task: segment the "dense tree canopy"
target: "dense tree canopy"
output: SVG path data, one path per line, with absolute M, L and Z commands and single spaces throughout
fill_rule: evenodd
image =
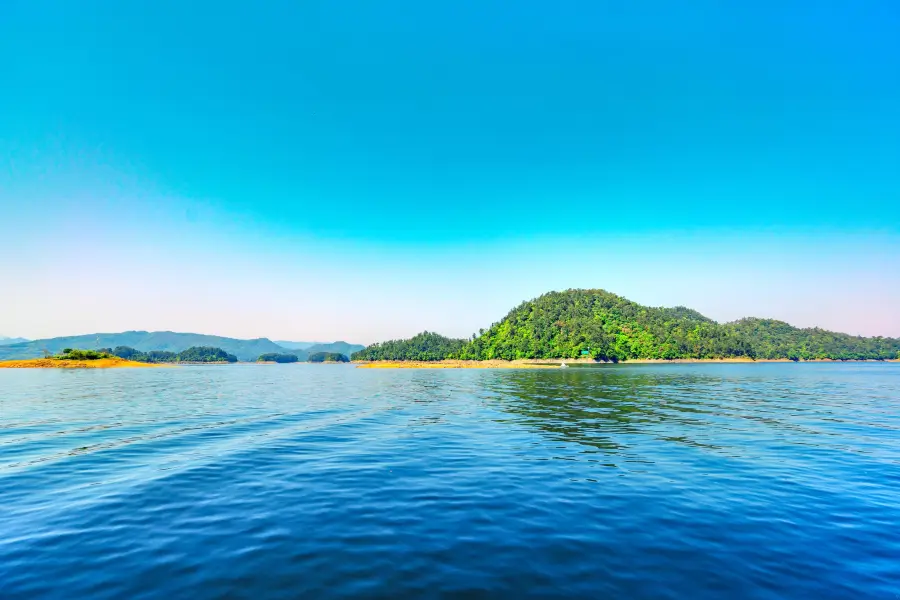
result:
M 466 344 L 466 340 L 448 338 L 432 332 L 426 331 L 406 340 L 394 340 L 374 344 L 352 355 L 353 360 L 367 361 L 382 360 L 399 360 L 436 361 L 455 356 Z
M 764 359 L 788 358 L 792 360 L 829 359 L 836 360 L 879 360 L 900 358 L 900 339 L 879 337 L 864 337 L 832 332 L 817 328 L 796 328 L 784 322 L 770 319 L 747 318 L 723 325 L 749 340 L 753 348 L 755 358 Z
M 720 324 L 686 307 L 658 308 L 643 306 L 603 290 L 569 290 L 545 294 L 514 309 L 501 321 L 473 336 L 471 341 L 454 340 L 426 332 L 408 340 L 396 340 L 373 345 L 353 355 L 354 360 L 435 360 L 457 358 L 477 360 L 550 359 L 581 357 L 615 361 L 634 359 L 699 359 L 732 358 L 809 360 L 888 359 L 900 358 L 900 339 L 875 337 L 867 338 L 815 329 L 799 329 L 780 321 L 750 318 L 730 323 Z
M 881 359 L 896 358 L 900 348 L 900 340 L 885 338 L 863 338 L 816 329 L 799 329 L 779 321 L 752 318 L 721 325 L 695 311 L 683 307 L 669 308 L 646 307 L 602 290 L 569 290 L 549 293 L 519 306 L 464 348 L 460 357 L 473 359 L 566 358 L 585 356 L 603 360 L 749 357 L 764 359 Z
M 221 349 L 213 347 L 192 347 L 177 353 L 168 351 L 156 351 L 142 352 L 126 346 L 118 346 L 110 352 L 124 359 L 140 362 L 159 363 L 191 362 L 202 363 L 221 363 L 226 362 L 230 363 L 237 362 L 237 358 Z
M 267 353 L 259 356 L 256 362 L 265 362 L 288 363 L 295 363 L 299 361 L 298 356 L 294 354 L 272 353 Z
M 349 362 L 348 357 L 344 354 L 332 352 L 314 352 L 308 356 L 308 362 L 320 363 L 325 362 Z
M 108 358 L 112 356 L 108 349 L 102 349 L 97 351 L 93 350 L 87 350 L 66 348 L 59 354 L 53 357 L 60 360 L 96 360 Z

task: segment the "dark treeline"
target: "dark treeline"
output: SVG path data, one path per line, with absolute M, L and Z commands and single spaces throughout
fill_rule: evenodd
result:
M 89 350 L 66 348 L 58 354 L 52 357 L 61 360 L 96 360 L 110 358 L 113 356 L 110 350 L 106 349 L 96 350 Z
M 621 361 L 632 359 L 705 359 L 728 358 L 811 360 L 820 359 L 845 360 L 880 360 L 900 358 L 900 339 L 876 337 L 868 338 L 827 331 L 817 328 L 800 329 L 777 320 L 749 318 L 730 323 L 720 324 L 687 307 L 657 308 L 643 306 L 602 290 L 569 290 L 549 293 L 513 309 L 503 320 L 480 332 L 467 342 L 427 333 L 412 338 L 372 345 L 352 357 L 358 360 L 437 360 L 451 358 L 478 360 L 499 359 L 592 358 L 596 360 Z
M 437 361 L 457 355 L 466 344 L 466 340 L 449 338 L 432 332 L 426 331 L 406 340 L 393 340 L 374 344 L 352 355 L 353 360 L 368 361 L 383 360 Z
M 114 349 L 102 349 L 101 352 L 105 352 L 124 359 L 138 362 L 157 363 L 172 363 L 183 362 L 206 363 L 232 363 L 237 362 L 237 357 L 219 348 L 200 346 L 189 348 L 177 353 L 168 351 L 141 351 L 125 346 L 119 346 Z
M 314 363 L 329 362 L 350 362 L 347 356 L 343 354 L 334 352 L 315 352 L 310 354 L 307 360 Z
M 295 363 L 299 360 L 297 355 L 293 354 L 267 353 L 259 356 L 256 362 L 265 362 L 288 363 Z

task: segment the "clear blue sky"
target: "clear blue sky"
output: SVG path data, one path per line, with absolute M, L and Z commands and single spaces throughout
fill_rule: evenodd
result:
M 893 2 L 600 2 L 229 2 L 8 0 L 0 4 L 0 244 L 0 278 L 6 291 L 0 298 L 0 334 L 32 337 L 140 328 L 190 330 L 248 337 L 378 340 L 428 329 L 462 336 L 499 319 L 518 302 L 553 288 L 602 287 L 648 304 L 687 304 L 723 321 L 752 314 L 866 334 L 900 334 L 900 4 Z M 103 258 L 72 259 L 71 249 Z

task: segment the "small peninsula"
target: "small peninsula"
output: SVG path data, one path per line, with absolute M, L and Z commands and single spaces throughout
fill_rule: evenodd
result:
M 112 368 L 135 367 L 153 367 L 158 365 L 124 359 L 107 352 L 89 350 L 67 349 L 60 354 L 51 357 L 35 359 L 7 361 L 0 361 L 0 368 L 61 368 L 65 369 L 84 368 Z
M 5 361 L 0 361 L 0 368 L 99 368 L 160 366 L 166 364 L 228 364 L 237 362 L 237 358 L 218 348 L 208 347 L 192 347 L 177 353 L 165 351 L 141 352 L 129 347 L 118 347 L 114 349 L 106 348 L 98 350 L 92 350 L 65 348 L 59 354 L 42 358 Z

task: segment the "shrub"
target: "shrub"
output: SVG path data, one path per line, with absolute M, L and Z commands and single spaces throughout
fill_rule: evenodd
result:
M 94 360 L 110 358 L 113 356 L 108 353 L 99 351 L 65 348 L 61 354 L 55 356 L 54 358 L 61 360 Z

